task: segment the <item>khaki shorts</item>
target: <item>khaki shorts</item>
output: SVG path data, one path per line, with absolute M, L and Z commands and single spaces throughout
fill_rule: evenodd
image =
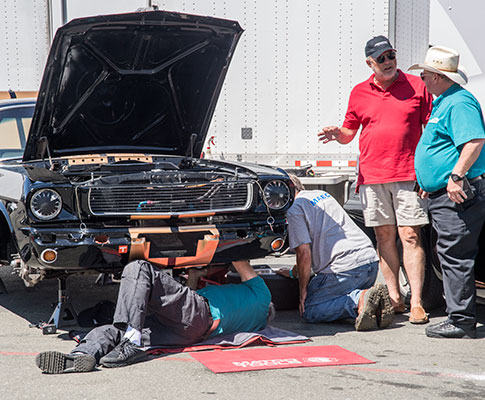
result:
M 429 223 L 425 202 L 413 191 L 414 185 L 414 181 L 405 181 L 380 184 L 361 185 L 359 189 L 365 223 L 366 227 L 372 227 L 386 225 L 409 226 L 420 226 Z

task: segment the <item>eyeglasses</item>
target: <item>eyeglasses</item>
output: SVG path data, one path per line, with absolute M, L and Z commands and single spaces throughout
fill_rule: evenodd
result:
M 387 54 L 384 54 L 375 59 L 377 62 L 377 63 L 381 64 L 385 62 L 386 56 L 387 58 L 387 59 L 392 61 L 393 60 L 396 58 L 396 54 L 395 52 L 391 52 L 386 55 Z
M 420 76 L 423 81 L 425 81 L 425 78 L 433 75 L 431 74 L 425 74 L 423 71 L 422 73 L 421 71 Z

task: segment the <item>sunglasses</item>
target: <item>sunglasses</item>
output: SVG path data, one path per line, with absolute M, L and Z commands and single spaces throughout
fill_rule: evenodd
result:
M 432 76 L 434 74 L 425 74 L 423 71 L 422 73 L 421 71 L 420 76 L 423 81 L 425 81 L 425 78 L 428 77 Z
M 382 55 L 377 58 L 376 59 L 377 63 L 381 64 L 385 62 L 386 56 L 388 60 L 393 60 L 397 57 L 396 56 L 395 52 L 391 52 L 387 54 L 388 55 L 384 54 Z

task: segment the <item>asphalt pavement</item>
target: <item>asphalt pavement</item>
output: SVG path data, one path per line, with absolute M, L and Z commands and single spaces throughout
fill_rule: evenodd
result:
M 11 273 L 10 268 L 0 267 L 0 275 L 9 291 L 0 295 L 0 399 L 132 399 L 290 399 L 483 399 L 485 389 L 485 306 L 478 306 L 479 326 L 477 340 L 448 340 L 427 338 L 424 333 L 424 326 L 412 325 L 407 321 L 408 314 L 398 315 L 389 329 L 369 332 L 355 332 L 351 321 L 328 324 L 307 324 L 301 320 L 296 310 L 278 311 L 271 325 L 311 337 L 311 342 L 292 346 L 310 346 L 337 345 L 375 362 L 374 364 L 296 368 L 215 374 L 186 353 L 154 357 L 147 362 L 116 369 L 104 369 L 82 374 L 45 375 L 35 366 L 34 359 L 37 353 L 48 350 L 70 351 L 76 343 L 69 338 L 66 330 L 59 330 L 55 335 L 43 335 L 38 328 L 30 328 L 28 324 L 48 319 L 57 296 L 57 282 L 53 280 L 44 281 L 32 289 L 26 289 L 20 279 Z M 68 279 L 68 286 L 74 308 L 81 310 L 103 300 L 116 300 L 118 288 L 116 284 L 100 286 L 94 284 L 96 275 L 79 275 Z M 295 261 L 290 256 L 280 258 L 269 258 L 264 261 L 274 268 L 291 266 Z M 434 310 L 430 315 L 432 324 L 445 318 L 444 310 Z

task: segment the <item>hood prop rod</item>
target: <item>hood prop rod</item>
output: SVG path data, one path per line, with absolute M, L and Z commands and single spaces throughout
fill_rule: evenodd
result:
M 198 136 L 196 133 L 192 133 L 190 137 L 190 140 L 189 147 L 187 150 L 186 157 L 188 157 L 193 158 L 194 154 L 194 149 L 196 141 Z
M 193 157 L 194 155 L 194 149 L 196 141 L 198 137 L 199 136 L 195 133 L 191 134 L 190 139 L 189 146 L 186 152 L 185 158 L 181 160 L 181 162 L 179 166 L 179 168 L 193 168 L 196 164 L 196 163 Z
M 53 164 L 49 147 L 48 138 L 45 136 L 43 136 L 39 138 L 39 150 L 40 156 L 44 162 L 45 158 L 46 153 L 47 154 L 50 166 L 49 170 L 53 170 Z

